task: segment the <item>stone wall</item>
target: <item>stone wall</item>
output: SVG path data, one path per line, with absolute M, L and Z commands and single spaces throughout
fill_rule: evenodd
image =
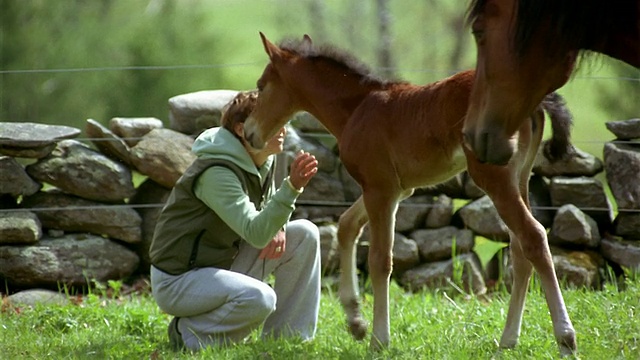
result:
M 179 95 L 169 100 L 169 128 L 156 118 L 113 118 L 105 125 L 91 119 L 87 120 L 83 140 L 80 129 L 29 123 L 0 123 L 0 278 L 11 288 L 56 288 L 61 285 L 86 286 L 93 280 L 124 279 L 136 273 L 147 273 L 149 268 L 147 252 L 153 233 L 157 216 L 173 185 L 195 157 L 189 152 L 194 136 L 204 129 L 218 124 L 221 109 L 236 91 L 220 90 Z M 548 230 L 557 273 L 569 284 L 597 289 L 607 280 L 606 269 L 640 269 L 640 119 L 606 123 L 613 140 L 604 145 L 604 162 L 579 150 L 568 159 L 550 165 L 541 155 L 530 182 L 530 196 L 535 216 Z M 402 285 L 409 289 L 449 286 L 456 272 L 467 292 L 486 292 L 486 281 L 496 281 L 499 268 L 508 269 L 508 256 L 500 257 L 495 249 L 507 245 L 485 240 L 508 241 L 507 231 L 491 202 L 466 174 L 462 173 L 448 182 L 429 189 L 420 189 L 411 197 L 401 203 L 397 216 L 393 277 Z M 301 148 L 316 154 L 321 169 L 300 197 L 294 218 L 307 218 L 319 225 L 322 236 L 322 262 L 326 279 L 331 279 L 338 272 L 337 217 L 360 195 L 360 189 L 342 166 L 332 147 L 333 140 L 319 124 L 307 114 L 300 114 L 289 127 L 282 164 Z M 358 266 L 365 274 L 368 233 L 365 229 L 359 245 Z M 616 217 L 604 186 L 595 176 L 603 171 L 618 208 Z M 142 183 L 134 184 L 137 178 L 146 178 Z

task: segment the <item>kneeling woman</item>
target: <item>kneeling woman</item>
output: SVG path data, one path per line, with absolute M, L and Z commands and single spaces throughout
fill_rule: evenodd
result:
M 174 348 L 196 350 L 206 346 L 222 345 L 240 341 L 263 324 L 263 336 L 281 337 L 294 336 L 307 340 L 315 336 L 320 296 L 320 257 L 318 228 L 308 220 L 289 220 L 297 197 L 317 171 L 317 161 L 310 153 L 300 152 L 290 165 L 290 174 L 276 190 L 273 178 L 275 155 L 283 151 L 284 128 L 261 150 L 252 149 L 244 139 L 243 124 L 255 105 L 258 94 L 252 92 L 240 92 L 228 106 L 221 119 L 221 127 L 207 130 L 198 137 L 193 146 L 197 159 L 177 182 L 159 217 L 150 251 L 152 293 L 160 309 L 174 316 L 169 325 L 169 339 Z M 273 288 L 263 281 L 272 273 L 276 282 Z

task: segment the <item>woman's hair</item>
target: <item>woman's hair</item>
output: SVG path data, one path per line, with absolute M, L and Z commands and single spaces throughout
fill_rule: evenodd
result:
M 223 113 L 221 119 L 221 126 L 225 128 L 235 135 L 237 136 L 235 129 L 236 124 L 244 123 L 245 121 L 252 111 L 256 104 L 258 95 L 258 91 L 252 90 L 254 91 L 247 91 L 239 92 L 223 109 Z

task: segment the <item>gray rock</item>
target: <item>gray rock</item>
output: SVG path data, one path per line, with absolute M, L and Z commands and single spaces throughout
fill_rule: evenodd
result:
M 573 204 L 584 212 L 596 221 L 601 232 L 609 228 L 613 219 L 613 211 L 611 205 L 601 182 L 595 178 L 583 177 L 570 178 L 564 177 L 555 177 L 551 179 L 549 187 L 552 205 L 558 207 L 568 204 Z
M 336 171 L 338 164 L 338 159 L 336 155 L 319 140 L 314 137 L 301 136 L 296 129 L 291 126 L 286 126 L 287 132 L 285 139 L 284 148 L 287 154 L 289 154 L 289 163 L 293 160 L 299 151 L 303 150 L 314 155 L 318 161 L 318 171 L 329 173 Z
M 171 192 L 172 191 L 156 183 L 152 179 L 147 179 L 137 188 L 136 193 L 129 201 L 129 205 L 133 206 L 142 219 L 142 240 L 131 246 L 139 256 L 141 261 L 139 271 L 146 274 L 149 273 L 151 263 L 149 255 L 149 249 L 152 242 L 158 217 Z
M 184 134 L 195 135 L 208 128 L 220 125 L 220 119 L 224 106 L 230 102 L 236 95 L 239 91 L 231 90 L 208 90 L 179 95 L 171 98 L 168 100 L 170 111 L 169 116 L 170 124 L 170 128 Z
M 15 210 L 17 211 L 5 212 L 0 212 L 0 245 L 5 244 L 32 244 L 37 242 L 42 236 L 41 224 L 36 214 L 28 211 Z
M 462 174 L 464 181 L 464 190 L 465 198 L 473 199 L 477 199 L 481 197 L 486 195 L 484 191 L 479 187 L 477 185 L 471 176 L 466 171 Z
M 574 247 L 580 247 L 597 248 L 600 243 L 600 237 L 597 224 L 594 220 L 572 204 L 569 204 L 561 206 L 555 217 L 549 236 L 549 243 L 556 245 L 568 245 Z
M 551 227 L 555 211 L 551 210 L 552 206 L 548 182 L 541 175 L 532 175 L 529 182 L 529 199 L 531 208 L 531 212 L 535 219 L 539 221 L 545 228 Z
M 414 231 L 410 234 L 410 238 L 414 239 L 418 247 L 421 258 L 429 262 L 443 260 L 452 258 L 452 256 L 470 252 L 474 244 L 474 236 L 471 230 L 465 229 L 460 229 L 450 226 L 437 229 L 419 229 Z M 453 248 L 454 240 L 455 242 L 455 255 Z
M 396 232 L 392 251 L 393 255 L 393 276 L 398 277 L 402 275 L 406 271 L 414 267 L 420 263 L 420 259 L 418 247 L 415 241 L 404 236 Z
M 400 232 L 407 232 L 420 227 L 424 224 L 426 217 L 433 205 L 433 197 L 428 195 L 414 195 L 400 202 L 396 215 L 395 231 Z
M 6 145 L 0 145 L 0 154 L 18 158 L 22 158 L 39 159 L 48 156 L 55 148 L 57 144 L 53 143 L 48 145 L 39 147 L 26 148 L 20 147 L 14 147 Z
M 4 278 L 10 286 L 29 288 L 39 287 L 56 288 L 63 285 L 74 286 L 87 286 L 93 280 L 101 282 L 123 279 L 131 275 L 138 266 L 139 260 L 135 253 L 124 246 L 103 237 L 85 234 L 70 234 L 58 239 L 43 238 L 38 244 L 29 246 L 0 246 L 0 261 L 3 265 L 0 269 L 0 277 Z
M 334 177 L 324 172 L 318 172 L 309 182 L 302 193 L 299 197 L 298 200 L 303 203 L 306 201 L 325 202 L 345 202 L 344 192 L 342 183 Z
M 603 279 L 601 275 L 604 270 L 604 260 L 600 254 L 594 252 L 570 251 L 559 248 L 552 248 L 552 257 L 554 264 L 556 275 L 561 283 L 576 288 L 601 289 Z
M 640 242 L 628 241 L 611 238 L 603 238 L 601 244 L 601 254 L 607 259 L 624 267 L 628 268 L 635 271 L 640 271 Z
M 13 158 L 5 156 L 0 156 L 0 194 L 9 194 L 15 197 L 23 195 L 31 195 L 42 189 L 42 184 L 35 181 L 27 174 L 24 167 Z
M 24 290 L 8 296 L 6 300 L 9 305 L 17 307 L 28 306 L 33 307 L 39 304 L 46 305 L 66 305 L 71 303 L 68 297 L 64 294 L 55 291 L 44 289 L 31 289 L 27 290 Z
M 637 118 L 633 119 L 618 121 L 610 121 L 605 123 L 606 127 L 610 131 L 615 135 L 617 139 L 622 140 L 629 140 L 633 139 L 640 138 L 640 119 Z
M 540 146 L 533 170 L 535 174 L 548 177 L 561 176 L 573 177 L 578 176 L 594 176 L 603 171 L 603 165 L 601 160 L 594 156 L 577 148 L 573 153 L 567 155 L 566 158 L 558 160 L 552 163 L 543 155 L 544 147 Z
M 427 215 L 424 225 L 427 228 L 439 228 L 447 226 L 450 224 L 453 216 L 453 200 L 447 196 L 443 194 L 436 197 L 433 201 L 432 206 Z
M 143 136 L 152 130 L 155 129 L 163 128 L 163 122 L 155 117 L 132 118 L 116 117 L 109 120 L 109 129 L 116 135 L 122 138 L 127 145 L 131 147 L 135 146 Z
M 141 173 L 147 176 L 159 184 L 167 188 L 172 188 L 180 177 L 197 157 L 190 151 L 194 141 L 191 137 L 169 129 L 153 129 L 143 137 L 141 141 L 135 146 L 131 148 L 131 160 L 137 170 Z
M 69 232 L 87 232 L 98 235 L 103 235 L 130 243 L 136 243 L 141 241 L 141 218 L 135 210 L 126 206 L 118 205 L 108 205 L 53 191 L 48 192 L 40 192 L 23 200 L 22 206 L 35 212 L 45 228 L 61 230 Z M 36 209 L 47 209 L 41 211 Z
M 114 161 L 81 143 L 74 140 L 62 140 L 50 155 L 27 167 L 27 173 L 39 181 L 51 184 L 68 193 L 92 200 L 110 202 L 117 202 L 130 197 L 135 193 L 130 169 L 122 164 Z
M 129 166 L 131 165 L 130 154 L 130 148 L 123 140 L 108 129 L 93 119 L 87 119 L 85 130 L 88 137 L 92 138 L 92 142 L 101 153 L 114 160 L 119 161 Z
M 508 229 L 506 225 L 499 216 L 497 211 L 490 198 L 486 195 L 481 198 L 471 202 L 460 209 L 459 213 L 465 225 L 478 234 L 487 238 L 497 240 L 505 240 L 509 239 Z
M 456 283 L 456 278 L 463 283 L 455 285 L 463 288 L 466 293 L 482 294 L 486 293 L 486 287 L 478 261 L 473 254 L 464 254 L 451 259 L 438 262 L 428 263 L 424 263 L 405 272 L 399 281 L 402 286 L 414 292 L 424 289 L 443 288 L 452 288 L 451 283 Z
M 321 134 L 329 134 L 328 130 L 325 128 L 323 124 L 316 119 L 313 115 L 307 112 L 298 112 L 292 119 L 290 123 L 302 132 L 308 133 Z
M 640 209 L 640 146 L 634 146 L 607 142 L 604 147 L 604 157 L 607 180 L 619 209 Z
M 613 233 L 619 236 L 628 240 L 640 240 L 640 212 L 625 212 L 624 210 L 620 210 L 614 222 L 614 226 Z
M 298 219 L 302 218 L 307 219 L 315 223 L 326 223 L 337 222 L 340 216 L 348 207 L 347 205 L 341 206 L 318 206 L 317 204 L 313 204 L 314 200 L 304 201 L 306 200 L 298 200 L 296 207 L 292 215 L 292 219 Z
M 73 138 L 78 136 L 81 132 L 79 129 L 66 126 L 41 124 L 26 122 L 0 122 L 0 148 L 4 147 L 31 148 L 39 148 L 50 145 L 60 140 Z
M 319 226 L 321 255 L 321 266 L 323 275 L 335 273 L 339 268 L 340 263 L 339 255 L 337 233 L 337 226 L 333 224 Z

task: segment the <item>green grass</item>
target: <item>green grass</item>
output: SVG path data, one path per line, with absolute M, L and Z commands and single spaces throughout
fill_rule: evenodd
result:
M 490 359 L 549 359 L 558 357 L 558 350 L 553 338 L 550 318 L 539 285 L 534 281 L 529 294 L 520 343 L 516 349 L 497 352 L 497 341 L 500 337 L 509 297 L 506 292 L 498 292 L 486 297 L 478 297 L 434 291 L 408 295 L 394 284 L 390 294 L 391 306 L 392 346 L 378 354 L 368 352 L 368 343 L 354 341 L 347 332 L 343 314 L 336 295 L 327 289 L 323 295 L 318 332 L 315 341 L 304 343 L 298 340 L 260 340 L 255 333 L 247 343 L 226 348 L 210 348 L 196 354 L 171 352 L 165 330 L 170 318 L 159 310 L 147 293 L 110 299 L 93 294 L 80 298 L 72 297 L 73 304 L 61 306 L 38 306 L 34 308 L 15 308 L 5 305 L 0 313 L 0 357 L 4 359 L 240 359 Z M 619 291 L 613 284 L 598 292 L 575 289 L 564 291 L 566 303 L 578 334 L 579 359 L 640 359 L 640 278 L 628 282 L 625 290 Z M 371 321 L 372 296 L 367 292 L 364 299 L 365 316 Z

